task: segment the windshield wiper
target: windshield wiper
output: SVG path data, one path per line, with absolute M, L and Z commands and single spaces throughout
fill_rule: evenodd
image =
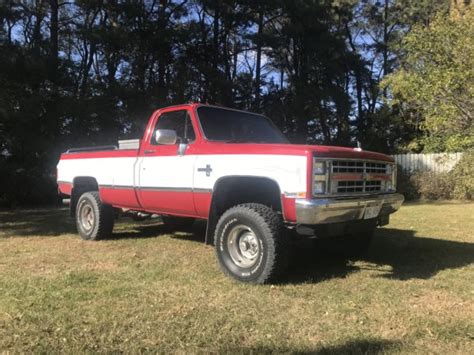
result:
M 264 141 L 258 140 L 240 139 L 231 139 L 229 140 L 223 140 L 224 143 L 265 143 Z
M 249 139 L 237 138 L 235 139 L 223 139 L 215 140 L 211 139 L 211 141 L 222 143 L 246 143 L 267 144 L 289 144 L 289 142 L 287 141 L 276 141 L 265 139 L 259 139 L 261 140 L 255 139 Z

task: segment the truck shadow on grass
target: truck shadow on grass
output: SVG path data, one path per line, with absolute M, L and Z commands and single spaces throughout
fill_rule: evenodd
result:
M 73 218 L 70 217 L 68 208 L 43 208 L 41 209 L 0 210 L 0 238 L 35 237 L 51 237 L 71 234 L 75 235 L 79 238 Z M 127 218 L 119 218 L 116 222 L 113 234 L 109 240 L 125 239 L 132 238 L 150 238 L 157 237 L 161 235 L 169 234 L 173 232 L 162 224 L 159 219 L 142 222 L 132 222 L 132 220 Z M 191 232 L 190 230 L 185 232 Z
M 334 278 L 343 278 L 352 273 L 367 270 L 373 271 L 380 277 L 402 280 L 415 279 L 428 279 L 443 270 L 461 268 L 474 263 L 474 243 L 463 242 L 440 239 L 435 237 L 415 235 L 415 231 L 390 228 L 381 228 L 376 231 L 375 237 L 367 255 L 357 259 L 366 262 L 361 264 L 348 259 L 329 254 L 316 249 L 309 243 L 298 246 L 294 252 L 294 258 L 283 280 L 284 283 L 293 283 L 316 282 Z M 0 238 L 31 237 L 48 237 L 69 234 L 76 234 L 74 223 L 69 216 L 68 209 L 43 209 L 8 211 L 0 211 Z M 162 225 L 158 220 L 141 223 L 130 223 L 125 219 L 120 219 L 111 240 L 134 238 L 153 238 L 165 236 L 193 242 L 204 243 L 205 223 L 201 221 L 195 224 L 191 229 L 174 232 Z
M 366 255 L 351 259 L 340 257 L 314 247 L 297 247 L 295 251 L 293 261 L 284 280 L 285 283 L 318 282 L 333 278 L 343 278 L 352 273 L 367 270 L 374 271 L 380 277 L 400 280 L 419 279 L 429 279 L 442 270 L 461 268 L 474 263 L 474 243 L 460 242 L 415 235 L 415 231 L 390 228 L 381 228 L 376 231 L 374 239 Z M 360 266 L 356 261 L 362 261 L 370 264 Z
M 195 222 L 192 226 L 179 229 L 173 229 L 161 223 L 159 218 L 151 221 L 134 223 L 132 228 L 127 228 L 127 230 L 121 231 L 119 227 L 114 229 L 113 235 L 107 239 L 111 240 L 135 238 L 150 238 L 162 236 L 167 236 L 176 239 L 193 241 L 203 243 L 205 242 L 205 237 L 206 225 L 205 221 L 201 221 Z
M 397 341 L 381 339 L 354 339 L 341 344 L 324 346 L 318 347 L 312 350 L 301 350 L 289 348 L 276 348 L 263 346 L 242 348 L 229 346 L 228 348 L 224 346 L 217 352 L 222 353 L 234 353 L 245 354 L 249 353 L 266 354 L 277 352 L 282 353 L 312 354 L 317 355 L 344 354 L 377 354 L 400 349 L 404 346 L 401 342 Z
M 402 280 L 406 280 L 415 278 L 422 279 L 428 279 L 442 270 L 460 268 L 474 263 L 474 243 L 460 242 L 415 235 L 416 231 L 390 228 L 378 228 L 367 254 L 362 257 L 348 259 L 318 248 L 315 244 L 309 241 L 297 244 L 293 251 L 290 265 L 281 282 L 292 284 L 310 282 L 318 282 L 334 278 L 343 278 L 352 273 L 364 270 L 373 270 L 381 277 Z M 196 242 L 204 243 L 205 237 L 205 223 L 195 223 L 191 231 L 174 233 L 171 238 L 183 239 Z M 358 266 L 357 260 L 364 261 L 373 265 Z
M 439 239 L 423 236 L 415 236 L 415 231 L 411 230 L 404 230 L 389 228 L 381 228 L 377 230 L 373 243 L 366 256 L 360 259 L 379 265 L 390 265 L 393 270 L 381 271 L 379 276 L 392 279 L 405 280 L 416 278 L 421 279 L 428 279 L 435 275 L 442 270 L 459 268 L 467 266 L 474 263 L 474 243 L 453 241 L 444 239 Z
M 39 209 L 4 210 L 0 212 L 0 238 L 17 237 L 29 237 L 36 236 L 40 237 L 49 236 L 59 236 L 59 235 L 76 233 L 74 222 L 69 215 L 69 210 L 66 208 L 43 208 Z

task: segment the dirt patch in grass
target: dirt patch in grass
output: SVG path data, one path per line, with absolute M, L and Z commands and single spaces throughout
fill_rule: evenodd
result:
M 216 263 L 212 247 L 203 244 L 202 228 L 197 227 L 193 233 L 170 233 L 155 221 L 140 224 L 119 220 L 113 239 L 99 242 L 84 242 L 77 237 L 65 210 L 0 211 L 0 349 L 15 352 L 103 352 L 122 351 L 131 352 L 154 351 L 270 352 L 361 353 L 398 352 L 470 353 L 474 351 L 473 305 L 474 291 L 474 218 L 474 204 L 451 203 L 447 204 L 410 204 L 394 215 L 389 226 L 379 229 L 367 256 L 358 260 L 337 258 L 301 245 L 296 258 L 281 285 L 252 286 L 235 282 L 223 276 Z

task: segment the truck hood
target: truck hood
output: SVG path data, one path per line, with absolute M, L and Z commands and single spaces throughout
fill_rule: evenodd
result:
M 356 159 L 365 160 L 376 160 L 392 162 L 395 160 L 391 157 L 385 154 L 369 151 L 362 150 L 355 148 L 334 146 L 312 145 L 286 144 L 266 144 L 244 143 L 213 143 L 208 144 L 213 146 L 213 151 L 219 151 L 220 154 L 263 154 L 286 155 L 313 155 L 318 157 L 331 158 Z
M 346 147 L 332 146 L 328 146 L 306 145 L 307 149 L 312 152 L 316 156 L 324 157 L 341 158 L 360 159 L 375 160 L 379 160 L 393 162 L 394 160 L 393 158 L 385 154 L 370 151 L 366 151 L 358 148 Z

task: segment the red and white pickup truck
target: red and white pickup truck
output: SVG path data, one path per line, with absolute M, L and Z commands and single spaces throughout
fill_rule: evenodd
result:
M 117 211 L 133 211 L 141 216 L 160 214 L 165 224 L 189 223 L 197 219 L 207 219 L 206 242 L 214 245 L 222 271 L 241 281 L 261 283 L 274 281 L 286 267 L 293 233 L 289 233 L 288 229 L 310 233 L 318 237 L 343 236 L 349 252 L 360 252 L 368 248 L 374 228 L 388 223 L 389 215 L 399 209 L 404 198 L 395 191 L 396 167 L 392 158 L 385 155 L 354 148 L 290 144 L 269 119 L 261 115 L 227 108 L 198 104 L 186 104 L 157 110 L 151 117 L 142 139 L 116 146 L 71 149 L 61 155 L 57 168 L 59 192 L 70 197 L 70 209 L 82 238 L 90 240 L 105 238 L 111 234 Z

